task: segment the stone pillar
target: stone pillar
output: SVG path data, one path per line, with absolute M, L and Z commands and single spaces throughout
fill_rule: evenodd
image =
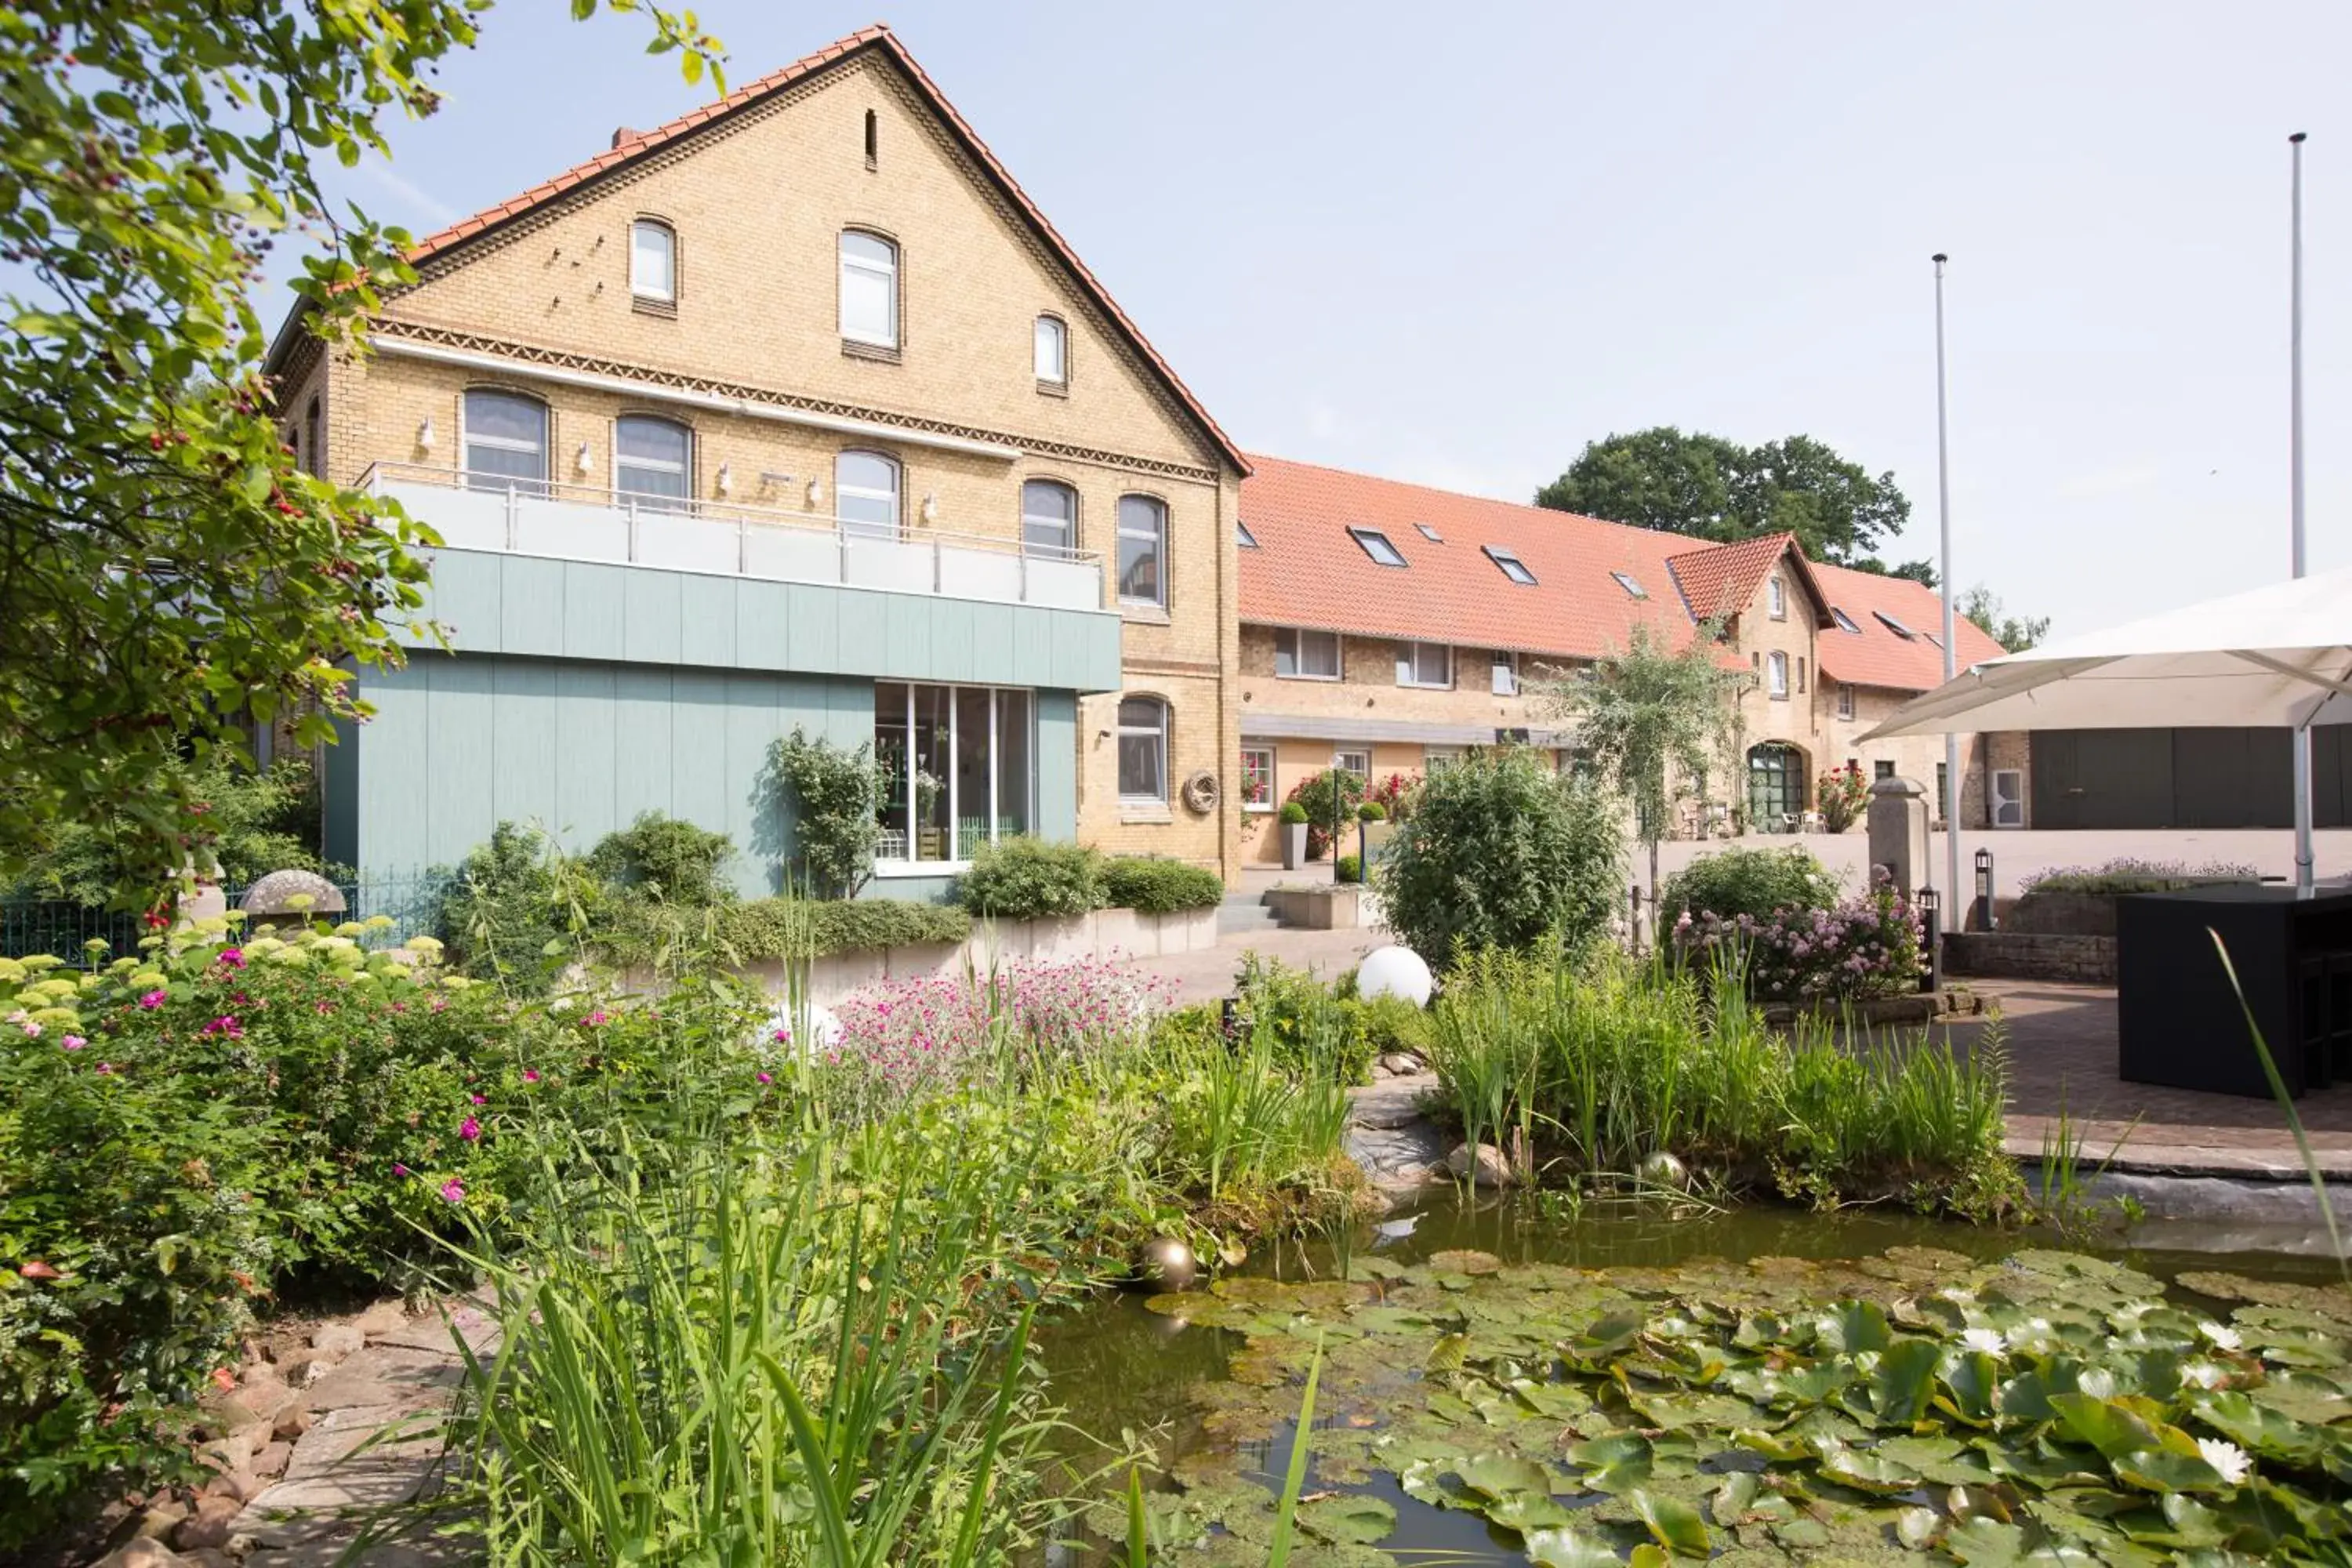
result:
M 1932 879 L 1928 835 L 1929 805 L 1927 788 L 1916 780 L 1896 776 L 1874 781 L 1867 810 L 1868 861 L 1874 871 L 1885 868 L 1894 886 L 1906 898 Z

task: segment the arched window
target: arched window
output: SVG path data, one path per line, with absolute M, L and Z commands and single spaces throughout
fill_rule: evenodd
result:
M 839 316 L 841 335 L 847 340 L 893 349 L 898 344 L 898 249 L 891 243 L 869 233 L 845 230 L 840 239 Z
M 684 425 L 658 416 L 634 415 L 619 417 L 615 429 L 615 489 L 645 510 L 684 510 L 692 498 L 691 433 Z
M 870 451 L 850 450 L 837 455 L 835 478 L 835 514 L 845 533 L 866 538 L 897 539 L 900 524 L 900 470 L 896 459 Z
M 655 219 L 640 218 L 632 225 L 631 255 L 631 288 L 634 298 L 674 305 L 677 298 L 677 235 L 668 224 Z
M 1166 573 L 1167 512 L 1164 503 L 1147 496 L 1132 495 L 1120 498 L 1118 515 L 1118 579 L 1119 598 L 1126 603 L 1164 606 L 1167 602 Z
M 1077 500 L 1074 490 L 1068 486 L 1051 480 L 1028 480 L 1023 487 L 1023 522 L 1024 549 L 1030 553 L 1066 559 L 1074 546 Z
M 1123 800 L 1164 805 L 1167 801 L 1169 710 L 1166 702 L 1152 697 L 1123 698 L 1118 706 L 1117 740 L 1119 796 Z
M 462 406 L 464 429 L 463 465 L 468 487 L 498 489 L 509 489 L 543 495 L 548 477 L 549 416 L 546 405 L 535 398 L 518 393 L 492 388 L 476 388 L 465 393 Z
M 1034 374 L 1039 382 L 1054 385 L 1066 385 L 1068 379 L 1067 328 L 1065 322 L 1053 315 L 1040 315 L 1034 322 Z

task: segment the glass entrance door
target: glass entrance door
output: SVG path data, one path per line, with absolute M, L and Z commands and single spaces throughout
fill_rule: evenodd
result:
M 1750 830 L 1763 832 L 1796 832 L 1801 826 L 1806 806 L 1803 755 L 1794 748 L 1777 742 L 1765 742 L 1748 751 L 1748 808 Z

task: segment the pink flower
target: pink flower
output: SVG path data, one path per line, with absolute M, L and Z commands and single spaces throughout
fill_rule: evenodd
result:
M 232 1039 L 240 1039 L 244 1037 L 244 1032 L 238 1020 L 232 1016 L 221 1016 L 211 1020 L 200 1031 L 200 1036 L 206 1037 L 217 1035 Z
M 160 989 L 149 992 L 139 998 L 138 1004 L 142 1009 L 152 1010 L 161 1006 L 166 999 L 167 993 Z
M 610 1022 L 610 1016 L 605 1010 L 599 1008 L 587 1015 L 583 1020 L 583 1025 L 589 1026 L 598 1026 Z
M 486 1104 L 486 1097 L 478 1092 L 470 1096 L 470 1102 L 477 1107 Z
M 37 1037 L 42 1033 L 43 1026 L 28 1018 L 21 1021 L 20 1026 L 24 1035 L 27 1037 Z
M 772 1082 L 772 1075 L 766 1071 L 762 1070 L 755 1074 L 756 1080 L 762 1085 L 767 1085 Z
M 772 1038 L 777 1044 L 789 1044 L 792 1037 L 789 1026 L 780 1027 L 773 1032 Z
M 111 1076 L 115 1070 L 110 1062 L 100 1062 L 95 1070 L 100 1076 Z
M 226 967 L 240 969 L 245 966 L 246 961 L 240 948 L 233 946 L 223 949 L 218 957 L 218 962 Z
M 79 1050 L 84 1048 L 87 1043 L 85 1037 L 69 1034 L 63 1037 L 61 1043 L 66 1050 Z
M 396 1177 L 404 1178 L 411 1174 L 409 1168 L 403 1163 L 395 1162 L 392 1167 L 392 1173 Z
M 458 1133 L 462 1140 L 467 1142 L 478 1142 L 481 1136 L 481 1128 L 478 1119 L 469 1116 L 463 1121 Z
M 439 1190 L 439 1194 L 445 1201 L 454 1205 L 463 1203 L 466 1196 L 466 1190 L 461 1180 L 454 1177 L 445 1183 Z
M 527 1083 L 538 1083 L 541 1079 L 541 1075 L 537 1070 L 527 1068 L 522 1071 L 521 1076 L 522 1080 Z

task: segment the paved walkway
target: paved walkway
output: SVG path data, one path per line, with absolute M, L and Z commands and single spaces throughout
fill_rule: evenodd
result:
M 1269 927 L 1259 931 L 1226 933 L 1213 949 L 1135 961 L 1139 971 L 1174 982 L 1178 1005 L 1212 1001 L 1233 995 L 1244 954 L 1253 952 L 1293 968 L 1308 968 L 1328 982 L 1358 964 L 1367 952 L 1388 942 L 1386 932 L 1367 929 L 1320 931 Z

